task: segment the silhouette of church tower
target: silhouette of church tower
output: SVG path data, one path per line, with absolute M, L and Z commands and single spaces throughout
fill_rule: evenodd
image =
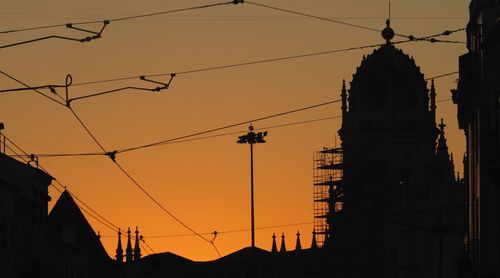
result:
M 299 251 L 302 250 L 300 239 L 300 233 L 298 230 L 296 236 L 297 236 L 296 240 L 296 244 L 295 251 Z
M 281 241 L 280 250 L 278 250 L 282 253 L 286 252 L 285 236 L 284 233 L 282 233 L 281 237 Z
M 127 244 L 125 258 L 126 256 L 126 262 L 132 262 L 133 260 L 133 250 L 131 244 L 131 233 L 130 226 L 127 231 Z
M 122 263 L 123 261 L 123 250 L 121 242 L 121 234 L 122 234 L 120 229 L 119 227 L 118 234 L 118 240 L 116 252 L 116 258 L 117 262 Z
M 136 227 L 135 234 L 135 241 L 133 255 L 134 253 L 134 261 L 136 261 L 140 259 L 141 257 L 141 251 L 139 241 L 140 240 L 139 235 L 138 227 Z
M 338 277 L 403 277 L 417 272 L 419 277 L 435 277 L 444 263 L 438 265 L 438 261 L 453 265 L 451 256 L 438 258 L 437 233 L 444 228 L 461 222 L 460 200 L 457 194 L 455 199 L 445 198 L 456 183 L 453 172 L 454 168 L 447 149 L 443 123 L 437 129 L 435 120 L 436 108 L 434 81 L 429 91 L 423 75 L 413 59 L 391 43 L 394 33 L 387 19 L 387 26 L 382 32 L 385 43 L 363 59 L 347 89 L 344 82 L 341 90 L 343 122 L 339 134 L 342 141 L 343 157 L 343 210 L 339 212 L 330 211 L 327 220 L 329 229 L 324 243 L 331 248 L 340 264 Z M 448 236 L 447 243 L 450 248 L 460 248 L 460 227 L 453 236 Z
M 276 241 L 276 237 L 275 233 L 273 233 L 272 238 L 272 244 L 271 253 L 276 253 L 278 252 L 277 247 Z

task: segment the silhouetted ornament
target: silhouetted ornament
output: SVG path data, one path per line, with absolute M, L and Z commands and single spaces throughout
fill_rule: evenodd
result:
M 300 239 L 300 233 L 298 230 L 296 236 L 297 236 L 296 243 L 295 251 L 299 251 L 302 250 Z
M 276 240 L 276 236 L 274 232 L 273 231 L 272 240 L 272 247 L 271 251 L 272 253 L 276 253 L 278 252 L 277 247 Z
M 387 44 L 390 44 L 390 40 L 392 40 L 393 39 L 395 35 L 394 31 L 390 26 L 390 21 L 388 18 L 386 21 L 386 28 L 383 29 L 381 33 L 383 38 L 386 40 Z
M 317 249 L 318 247 L 316 239 L 316 231 L 313 229 L 312 235 L 313 234 L 312 238 L 311 249 Z
M 281 241 L 280 252 L 282 253 L 286 252 L 285 237 L 284 233 L 282 233 L 281 238 L 282 240 Z
M 122 263 L 123 261 L 123 251 L 121 241 L 121 233 L 122 235 L 120 228 L 118 230 L 118 240 L 116 252 L 116 261 Z

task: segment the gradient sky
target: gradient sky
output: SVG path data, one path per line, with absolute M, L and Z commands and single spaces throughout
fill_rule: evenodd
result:
M 105 30 L 101 39 L 86 43 L 54 39 L 0 50 L 1 70 L 32 86 L 48 84 L 63 84 L 66 74 L 71 74 L 75 83 L 142 75 L 175 72 L 250 61 L 383 43 L 379 33 L 262 8 L 246 3 L 158 16 L 130 21 L 112 22 Z M 342 80 L 350 81 L 363 56 L 372 53 L 372 48 L 291 60 L 176 76 L 168 90 L 155 93 L 131 90 L 75 102 L 72 107 L 108 151 L 176 137 L 332 100 L 339 99 Z M 119 155 L 116 160 L 169 211 L 199 233 L 249 229 L 249 146 L 236 144 L 236 134 L 214 138 L 161 146 Z M 285 232 L 287 247 L 293 248 L 297 229 L 302 233 L 302 246 L 310 247 L 313 216 L 312 183 L 313 151 L 339 144 L 337 134 L 342 119 L 332 119 L 305 124 L 269 129 L 268 143 L 255 147 L 256 227 L 305 223 L 294 226 L 257 230 L 256 246 L 270 250 L 272 233 Z M 191 233 L 152 203 L 106 156 L 40 158 L 40 163 L 72 192 L 113 223 L 123 228 L 137 226 L 155 252 L 169 251 L 194 260 L 210 260 L 218 257 L 210 244 L 195 236 L 157 237 Z M 68 110 L 30 91 L 0 94 L 0 121 L 6 125 L 5 134 L 29 153 L 60 153 L 95 152 L 100 150 Z M 0 15 L 0 30 L 91 20 L 98 20 L 210 4 L 218 1 L 162 0 L 135 1 L 129 0 L 85 1 L 67 0 L 27 1 L 3 0 Z M 424 36 L 465 27 L 469 0 L 392 0 L 392 27 L 398 33 Z M 379 29 L 384 29 L 388 1 L 373 0 L 327 1 L 282 0 L 268 1 L 254 0 L 261 3 Z M 414 57 L 426 78 L 457 71 L 458 56 L 466 52 L 465 44 L 413 42 L 397 46 Z M 463 134 L 457 127 L 456 109 L 450 100 L 438 103 L 437 120 L 444 117 L 450 151 L 454 153 L 457 169 L 462 171 L 461 159 L 465 148 Z M 336 116 L 340 115 L 340 105 L 333 105 L 254 123 L 258 128 Z M 0 45 L 51 35 L 81 37 L 80 33 L 62 27 L 0 35 Z M 215 242 L 223 256 L 250 245 L 250 232 L 220 233 Z M 128 86 L 151 86 L 138 80 L 70 87 L 70 96 L 78 96 Z M 116 233 L 87 216 L 94 229 L 103 235 L 102 241 L 110 255 L 115 256 Z M 449 99 L 458 75 L 436 79 L 437 99 Z M 0 89 L 23 87 L 0 74 Z M 465 32 L 460 32 L 444 39 L 465 41 Z M 239 131 L 244 135 L 247 125 L 212 134 Z M 60 194 L 51 187 L 49 191 L 54 203 Z M 97 31 L 101 24 L 84 26 Z M 154 77 L 161 82 L 169 77 Z

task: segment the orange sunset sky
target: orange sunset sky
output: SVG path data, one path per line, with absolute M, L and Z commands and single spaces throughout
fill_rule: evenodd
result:
M 133 20 L 110 22 L 100 39 L 85 43 L 54 39 L 0 49 L 0 70 L 31 86 L 64 84 L 66 74 L 72 74 L 74 84 L 124 77 L 189 71 L 204 68 L 383 43 L 381 33 L 273 10 L 246 3 L 160 15 Z M 157 92 L 129 90 L 73 102 L 72 107 L 106 150 L 110 151 L 177 137 L 333 100 L 339 99 L 342 80 L 350 81 L 363 56 L 372 52 L 374 48 L 368 48 L 289 60 L 177 75 L 168 90 Z M 220 232 L 214 243 L 224 256 L 250 244 L 250 231 L 222 232 L 250 229 L 250 171 L 249 146 L 236 144 L 237 134 L 164 145 L 117 155 L 117 162 L 165 208 L 198 233 Z M 256 128 L 268 127 L 267 143 L 255 146 L 255 171 L 256 227 L 287 226 L 256 230 L 256 246 L 270 250 L 272 233 L 285 233 L 288 248 L 294 248 L 296 231 L 300 229 L 303 246 L 310 247 L 313 217 L 312 171 L 314 151 L 340 143 L 337 134 L 341 122 L 340 118 L 272 128 L 274 126 L 340 116 L 340 104 L 333 104 L 314 109 L 253 123 Z M 190 232 L 157 206 L 105 156 L 40 157 L 39 162 L 54 177 L 87 204 L 121 229 L 138 226 L 146 241 L 155 252 L 171 252 L 195 260 L 211 260 L 219 257 L 211 245 Z M 97 152 L 101 150 L 74 117 L 70 110 L 31 91 L 0 93 L 0 121 L 5 124 L 4 133 L 26 152 L 35 154 Z M 122 0 L 90 1 L 62 0 L 33 1 L 2 0 L 0 15 L 0 31 L 64 23 L 110 19 L 197 6 L 220 2 L 203 0 L 150 0 L 144 1 Z M 418 36 L 430 35 L 466 27 L 469 0 L 391 0 L 392 27 L 397 33 Z M 253 0 L 259 3 L 383 30 L 388 14 L 388 1 L 374 0 L 275 0 L 271 1 Z M 410 42 L 397 46 L 416 60 L 426 78 L 458 71 L 458 56 L 466 52 L 465 44 Z M 437 119 L 444 118 L 449 148 L 454 153 L 456 168 L 462 173 L 462 158 L 465 147 L 463 132 L 457 128 L 456 109 L 451 101 L 438 102 Z M 0 34 L 0 45 L 54 35 L 80 38 L 86 35 L 63 27 Z M 80 96 L 128 86 L 150 87 L 155 85 L 135 79 L 69 87 L 70 96 Z M 94 230 L 102 235 L 102 241 L 110 256 L 114 256 L 117 233 L 86 215 Z M 436 79 L 437 100 L 449 100 L 458 74 Z M 0 90 L 24 87 L 0 73 Z M 203 135 L 207 136 L 233 132 L 246 133 L 247 124 Z M 465 41 L 463 30 L 443 39 Z M 51 186 L 52 208 L 60 193 Z M 98 31 L 102 24 L 89 24 L 79 27 Z M 169 76 L 157 76 L 150 79 L 167 82 Z M 64 89 L 57 89 L 60 96 L 64 95 Z

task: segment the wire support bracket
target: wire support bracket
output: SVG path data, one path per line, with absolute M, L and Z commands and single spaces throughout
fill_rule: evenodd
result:
M 152 88 L 146 88 L 142 87 L 128 86 L 111 90 L 106 91 L 87 95 L 78 97 L 71 98 L 69 97 L 68 88 L 71 85 L 72 81 L 71 75 L 68 75 L 66 81 L 66 98 L 65 102 L 67 107 L 70 107 L 73 101 L 85 99 L 113 93 L 130 89 L 135 90 L 158 92 L 165 90 L 169 88 L 171 83 L 176 75 L 175 73 L 172 73 L 167 83 L 149 79 L 145 76 L 140 76 L 139 79 L 145 81 L 152 83 L 162 85 Z
M 168 89 L 173 79 L 176 75 L 175 73 L 171 73 L 170 76 L 170 78 L 167 83 L 157 81 L 150 79 L 147 78 L 147 76 L 140 76 L 140 79 L 144 81 L 150 82 L 156 84 L 162 85 L 151 90 L 154 92 L 158 92 L 165 89 Z
M 99 31 L 94 31 L 76 27 L 74 27 L 72 23 L 67 23 L 66 26 L 68 28 L 87 33 L 92 34 L 91 36 L 87 36 L 83 38 L 76 38 L 56 35 L 52 35 L 24 41 L 14 43 L 0 46 L 0 49 L 12 47 L 25 44 L 32 43 L 44 40 L 51 39 L 60 39 L 81 42 L 81 43 L 88 42 L 101 38 L 103 32 L 105 28 L 111 22 L 108 20 L 103 20 L 103 25 Z

